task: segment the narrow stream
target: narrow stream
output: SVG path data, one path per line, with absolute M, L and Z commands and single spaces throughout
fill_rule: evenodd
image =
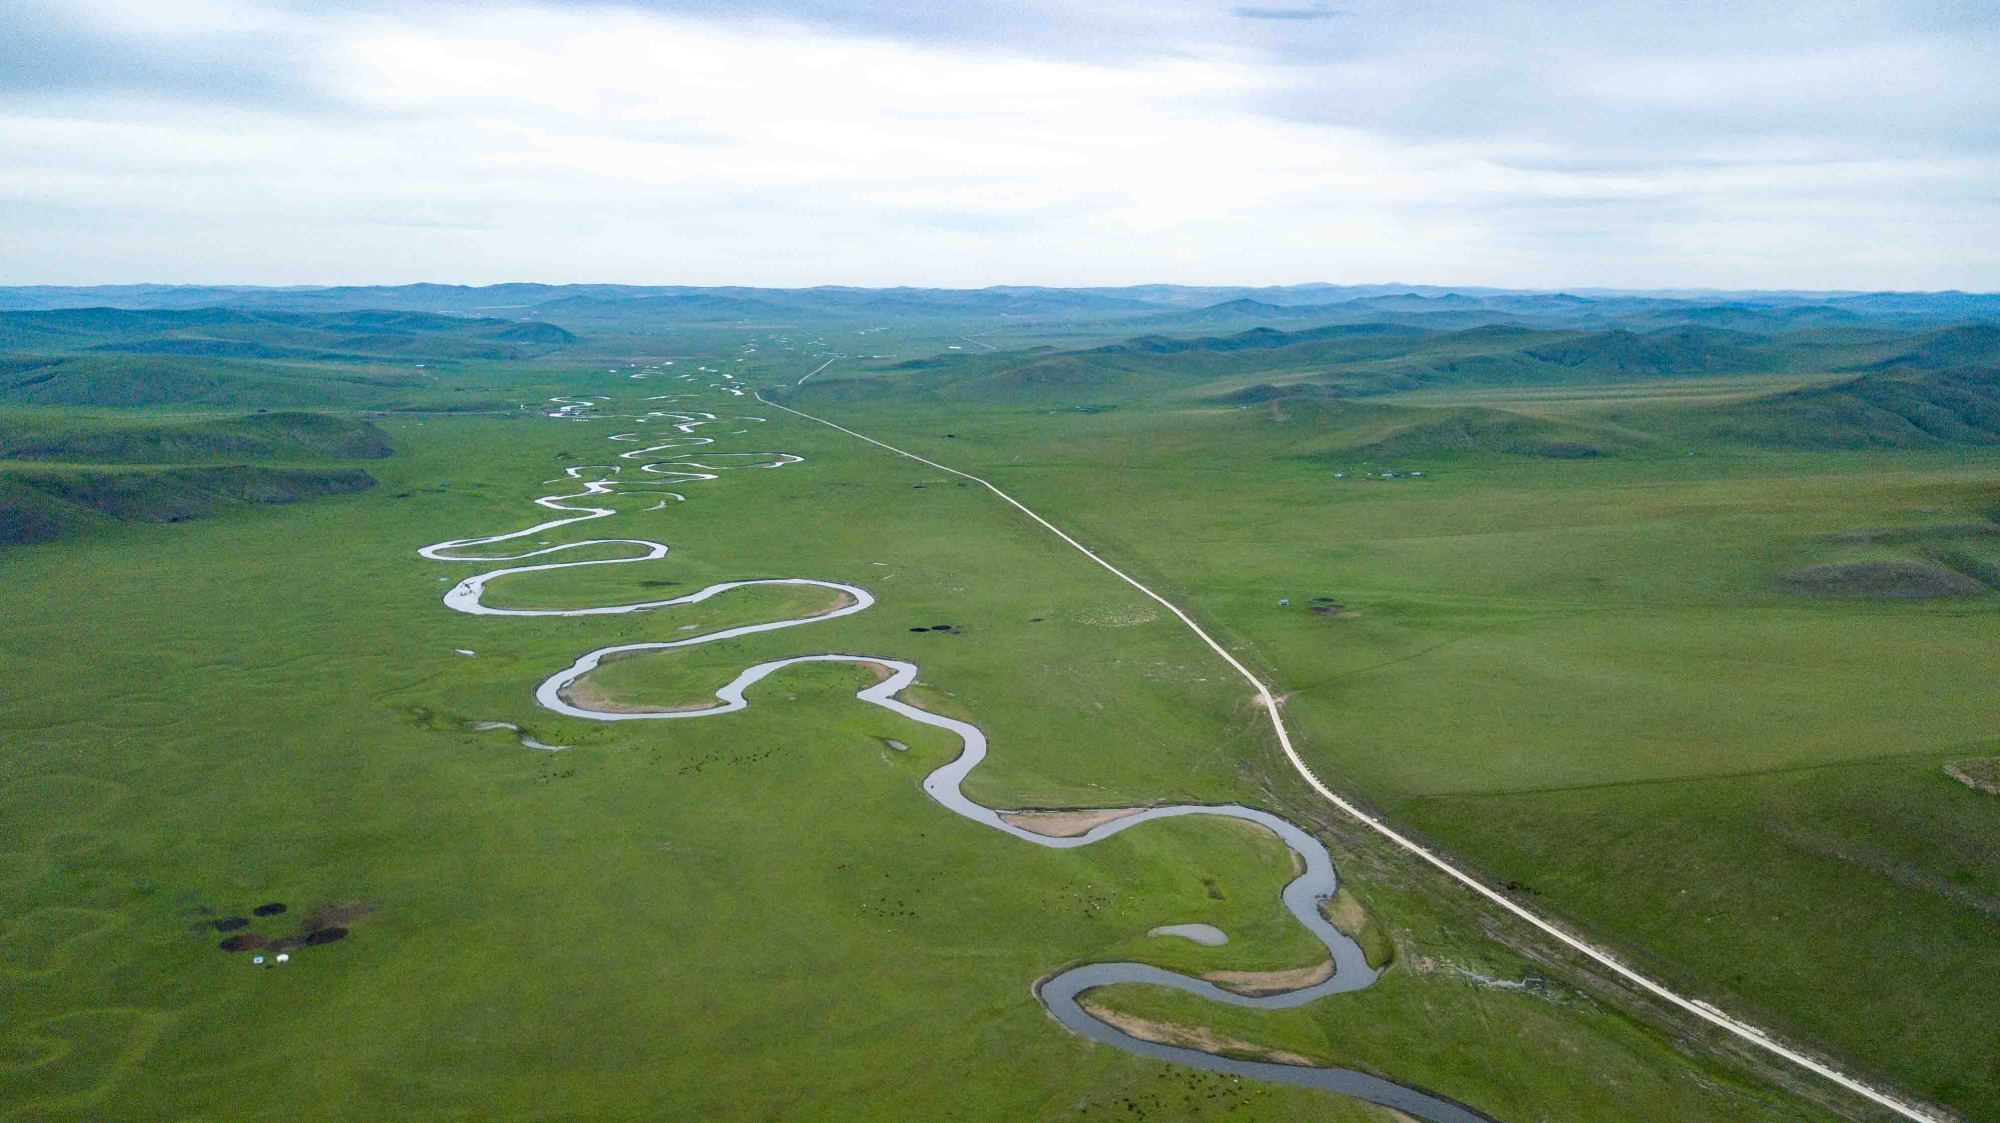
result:
M 1254 823 L 1273 831 L 1299 858 L 1304 870 L 1281 893 L 1285 907 L 1325 948 L 1335 970 L 1323 981 L 1273 994 L 1245 995 L 1193 976 L 1134 962 L 1098 962 L 1066 969 L 1042 981 L 1033 990 L 1052 1016 L 1078 1034 L 1135 1054 L 1212 1072 L 1338 1092 L 1435 1123 L 1492 1123 L 1491 1118 L 1459 1103 L 1376 1076 L 1346 1069 L 1245 1060 L 1144 1040 L 1089 1013 L 1078 1001 L 1092 989 L 1130 982 L 1166 987 L 1228 1005 L 1265 1009 L 1295 1008 L 1332 994 L 1367 988 L 1378 976 L 1355 941 L 1338 931 L 1321 913 L 1320 903 L 1333 895 L 1339 883 L 1330 855 L 1317 838 L 1270 812 L 1237 804 L 1164 806 L 1140 810 L 1071 836 L 1053 836 L 1022 828 L 963 794 L 963 780 L 987 757 L 988 741 L 979 727 L 918 708 L 896 697 L 917 679 L 918 667 L 911 662 L 865 654 L 819 653 L 768 661 L 749 667 L 716 692 L 716 704 L 696 710 L 626 712 L 590 709 L 565 698 L 565 690 L 610 656 L 687 647 L 864 612 L 876 599 L 860 586 L 806 577 L 724 582 L 676 598 L 575 609 L 503 609 L 482 603 L 488 582 L 509 574 L 656 560 L 667 556 L 669 546 L 645 539 L 588 539 L 498 555 L 468 552 L 612 515 L 616 508 L 571 504 L 620 491 L 653 494 L 653 483 L 713 481 L 722 470 L 784 467 L 804 460 L 792 453 L 691 451 L 715 442 L 693 432 L 701 426 L 765 419 L 662 407 L 641 415 L 639 422 L 667 426 L 681 435 L 656 440 L 625 432 L 608 439 L 642 445 L 618 458 L 637 461 L 657 452 L 668 456 L 636 465 L 648 480 L 622 479 L 622 465 L 569 467 L 562 482 L 577 482 L 583 490 L 538 498 L 534 503 L 563 516 L 501 534 L 437 542 L 418 551 L 428 559 L 452 562 L 517 562 L 587 547 L 631 546 L 633 556 L 505 566 L 462 579 L 443 598 L 448 608 L 476 615 L 575 616 L 629 613 L 698 602 L 736 587 L 778 584 L 822 587 L 841 595 L 835 606 L 820 613 L 729 628 L 675 640 L 613 645 L 590 651 L 540 684 L 535 695 L 542 707 L 567 716 L 606 722 L 700 719 L 745 710 L 747 689 L 774 672 L 801 663 L 838 662 L 878 668 L 887 677 L 857 692 L 856 698 L 959 738 L 961 753 L 925 778 L 924 792 L 951 812 L 1034 845 L 1065 850 L 1090 845 L 1147 821 L 1190 816 L 1219 816 Z M 549 416 L 574 422 L 594 419 L 595 400 L 557 397 Z M 583 481 L 592 470 L 620 478 Z M 660 395 L 647 401 L 672 403 L 677 395 Z

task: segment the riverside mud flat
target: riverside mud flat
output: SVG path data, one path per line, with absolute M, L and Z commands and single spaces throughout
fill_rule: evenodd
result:
M 538 686 L 536 700 L 552 712 L 595 721 L 683 720 L 719 716 L 748 708 L 747 688 L 785 667 L 811 663 L 848 663 L 873 668 L 885 677 L 855 694 L 860 700 L 958 737 L 959 755 L 927 776 L 923 786 L 930 798 L 963 817 L 1032 844 L 1059 850 L 1087 846 L 1152 820 L 1198 816 L 1232 818 L 1268 829 L 1289 847 L 1304 870 L 1283 889 L 1283 905 L 1326 951 L 1334 971 L 1318 983 L 1272 993 L 1244 994 L 1195 977 L 1137 962 L 1090 963 L 1058 972 L 1034 985 L 1034 991 L 1051 1015 L 1074 1032 L 1135 1054 L 1218 1073 L 1322 1089 L 1380 1105 L 1435 1123 L 1471 1123 L 1492 1118 L 1463 1105 L 1371 1074 L 1336 1068 L 1240 1059 L 1139 1038 L 1087 1011 L 1078 999 L 1093 989 L 1123 983 L 1141 983 L 1178 990 L 1232 1006 L 1282 1010 L 1371 985 L 1378 976 L 1357 944 L 1326 920 L 1319 905 L 1337 891 L 1337 876 L 1329 853 L 1313 836 L 1269 812 L 1237 804 L 1188 804 L 1147 808 L 1066 836 L 1045 835 L 1010 822 L 1008 813 L 973 802 L 961 789 L 965 778 L 988 754 L 987 738 L 976 725 L 926 711 L 896 697 L 918 677 L 917 664 L 873 655 L 827 652 L 766 661 L 747 668 L 719 690 L 711 707 L 665 711 L 604 710 L 580 705 L 565 692 L 609 657 L 684 648 L 866 611 L 876 599 L 860 586 L 808 578 L 772 578 L 718 583 L 676 598 L 572 609 L 500 609 L 482 603 L 487 583 L 510 574 L 658 560 L 670 552 L 666 544 L 646 539 L 591 539 L 502 554 L 469 552 L 615 514 L 613 507 L 573 506 L 571 502 L 617 492 L 623 479 L 581 480 L 590 469 L 572 467 L 565 478 L 583 483 L 583 491 L 537 498 L 535 504 L 563 515 L 520 530 L 437 542 L 419 551 L 427 559 L 452 562 L 518 562 L 584 548 L 631 546 L 632 557 L 505 566 L 461 580 L 444 596 L 447 607 L 476 615 L 579 616 L 637 612 L 695 603 L 741 586 L 774 584 L 821 586 L 844 596 L 828 611 L 734 627 L 670 641 L 613 645 L 588 652 Z M 792 453 L 679 453 L 638 465 L 640 471 L 676 482 L 713 481 L 724 468 L 779 468 L 804 461 Z M 641 414 L 640 422 L 669 426 L 681 435 L 648 444 L 637 432 L 614 434 L 611 439 L 642 444 L 621 460 L 714 444 L 694 429 L 739 420 L 705 412 L 660 408 Z M 557 398 L 551 417 L 574 421 L 594 416 L 595 401 Z

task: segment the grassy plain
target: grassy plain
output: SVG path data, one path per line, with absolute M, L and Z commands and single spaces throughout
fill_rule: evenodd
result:
M 1016 405 L 954 410 L 834 388 L 797 393 L 801 406 L 993 480 L 1194 609 L 1287 692 L 1287 714 L 1320 775 L 1419 829 L 1534 904 L 1611 942 L 1674 983 L 1976 1119 L 2000 1115 L 2000 1073 L 1992 1054 L 2000 1018 L 2000 803 L 1943 775 L 1944 762 L 1993 753 L 2000 653 L 1991 643 L 2000 594 L 1921 602 L 1805 596 L 1783 576 L 1814 565 L 1895 561 L 1982 571 L 1995 552 L 2000 462 L 1991 452 L 1753 452 L 1713 443 L 1573 461 L 1441 451 L 1384 457 L 1342 451 L 1308 401 L 1235 408 L 1171 397 L 1097 412 Z M 1593 416 L 1564 389 L 1526 395 L 1562 417 Z M 1648 384 L 1649 409 L 1675 399 L 1672 386 Z M 1423 404 L 1492 404 L 1469 392 Z M 1688 394 L 1707 405 L 1719 392 L 1705 379 Z M 1386 468 L 1421 478 L 1371 479 Z M 1316 615 L 1314 597 L 1341 607 Z
M 560 469 L 596 452 L 612 425 L 517 416 L 404 416 L 381 421 L 400 452 L 370 465 L 382 485 L 366 493 L 169 525 L 108 524 L 76 538 L 0 552 L 0 675 L 0 916 L 0 1119 L 1190 1119 L 1385 1120 L 1384 1114 L 1337 1098 L 1192 1074 L 1077 1040 L 1045 1017 L 1028 988 L 1037 977 L 1082 959 L 1138 957 L 1189 969 L 1293 967 L 1308 952 L 1275 901 L 1289 868 L 1271 840 L 1213 821 L 1153 825 L 1079 851 L 1044 851 L 950 816 L 923 797 L 918 780 L 952 748 L 940 735 L 851 700 L 862 672 L 830 665 L 790 671 L 753 690 L 751 710 L 721 719 L 609 725 L 556 718 L 534 707 L 532 687 L 585 649 L 716 626 L 785 604 L 786 593 L 753 590 L 666 613 L 574 619 L 471 618 L 438 604 L 447 582 L 490 566 L 419 560 L 428 541 L 527 525 Z M 1291 798 L 1242 688 L 1146 603 L 978 491 L 815 426 L 776 418 L 749 440 L 807 455 L 806 464 L 687 485 L 688 501 L 650 512 L 651 496 L 617 501 L 621 513 L 571 534 L 658 537 L 675 547 L 666 561 L 598 570 L 611 600 L 736 577 L 792 574 L 863 583 L 882 599 L 869 613 L 617 665 L 605 684 L 646 703 L 695 699 L 755 660 L 827 649 L 916 660 L 924 703 L 977 720 L 995 747 L 967 790 L 992 804 L 1050 807 Z M 1411 958 L 1378 988 L 1283 1019 L 1227 1019 L 1236 1035 L 1395 1075 L 1515 1120 L 1795 1120 L 1825 1117 L 1567 987 L 1511 987 L 1536 969 L 1418 889 L 1357 879 L 1356 890 Z M 286 935 L 303 912 L 340 909 L 350 935 L 267 970 L 219 949 L 213 923 L 269 900 L 291 906 L 247 931 Z M 496 600 L 582 602 L 575 571 L 496 588 Z M 1199 920 L 1225 925 L 1236 939 L 1222 949 L 1142 936 L 1151 925 Z M 500 719 L 571 749 L 551 756 L 470 724 Z M 621 393 L 622 374 L 540 373 L 555 386 Z

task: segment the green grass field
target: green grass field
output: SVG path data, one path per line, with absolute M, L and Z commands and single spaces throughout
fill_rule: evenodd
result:
M 1573 461 L 1441 449 L 1373 459 L 1343 449 L 1308 403 L 1223 409 L 1165 399 L 1095 413 L 1000 405 L 954 412 L 895 395 L 795 392 L 800 406 L 991 479 L 1190 607 L 1287 692 L 1286 714 L 1319 775 L 1418 829 L 1535 906 L 1605 940 L 1676 985 L 1976 1119 L 2000 1112 L 1992 1043 L 2000 1029 L 2000 802 L 1944 775 L 1943 763 L 1994 754 L 2000 660 L 1991 637 L 2000 598 L 1982 578 L 1964 584 L 1977 595 L 1927 600 L 1860 599 L 1803 582 L 1816 568 L 1894 564 L 1984 578 L 1996 553 L 2000 459 L 1987 452 L 1763 452 L 1716 444 Z M 1602 406 L 1561 405 L 1559 416 L 1600 420 L 1627 397 L 1610 393 Z M 1685 388 L 1698 409 L 1717 397 L 1707 381 Z M 1670 384 L 1649 388 L 1662 401 L 1684 400 Z M 1388 468 L 1420 478 L 1366 479 Z M 1431 405 L 1481 404 L 1467 393 Z
M 754 689 L 749 712 L 694 722 L 610 725 L 558 718 L 534 706 L 532 687 L 585 649 L 798 610 L 794 593 L 753 590 L 662 613 L 575 619 L 468 618 L 438 603 L 448 583 L 491 565 L 429 563 L 414 552 L 432 540 L 527 526 L 562 467 L 598 456 L 608 423 L 433 415 L 382 420 L 398 454 L 369 464 L 381 485 L 364 493 L 164 525 L 120 521 L 0 554 L 7 705 L 0 714 L 1 1118 L 25 1120 L 281 1119 L 1388 1119 L 1339 1097 L 1211 1078 L 1084 1043 L 1045 1017 L 1029 985 L 1066 964 L 1126 956 L 1197 970 L 1300 967 L 1313 953 L 1275 901 L 1289 868 L 1272 840 L 1217 821 L 1153 824 L 1081 851 L 1044 851 L 958 819 L 925 799 L 917 783 L 950 747 L 942 736 L 851 700 L 862 674 L 831 665 L 790 671 Z M 664 595 L 729 578 L 792 574 L 861 583 L 881 599 L 869 613 L 607 667 L 603 688 L 653 705 L 692 701 L 760 659 L 829 649 L 916 660 L 924 705 L 977 721 L 995 748 L 967 791 L 991 805 L 1055 807 L 1238 799 L 1309 814 L 1236 680 L 1144 600 L 977 490 L 806 423 L 775 419 L 744 440 L 806 455 L 806 463 L 687 485 L 688 502 L 649 512 L 650 496 L 617 500 L 620 515 L 567 532 L 657 537 L 675 549 L 663 562 L 502 580 L 496 603 L 572 604 Z M 1341 864 L 1398 956 L 1381 986 L 1284 1016 L 1166 1008 L 1145 992 L 1104 996 L 1129 1010 L 1218 1027 L 1234 1040 L 1393 1075 L 1511 1120 L 1806 1120 L 1830 1114 L 1583 985 L 1546 979 L 1555 968 L 1490 937 L 1491 920 L 1433 882 L 1363 849 Z M 1172 550 L 1112 523 L 1117 489 L 1090 479 L 1082 449 L 1018 479 L 1092 534 L 1181 588 L 1175 560 L 1205 552 L 1204 505 L 1158 502 Z M 1358 666 L 1410 638 L 1388 633 L 1362 647 L 1274 627 L 1261 572 L 1238 572 L 1235 592 L 1196 600 L 1279 667 L 1303 644 Z M 219 949 L 215 922 L 273 900 L 290 908 L 243 931 L 285 936 L 310 914 L 339 915 L 350 934 L 268 970 Z M 1436 759 L 1353 779 L 1469 798 L 1481 785 L 1425 786 L 1453 765 Z M 1143 936 L 1154 924 L 1220 923 L 1235 937 L 1222 949 Z M 620 393 L 616 375 L 549 370 L 518 381 Z M 568 752 L 538 753 L 478 721 L 509 721 Z M 1347 749 L 1315 725 L 1315 752 L 1331 764 Z

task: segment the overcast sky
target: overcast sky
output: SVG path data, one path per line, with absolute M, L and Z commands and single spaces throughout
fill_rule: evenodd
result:
M 2000 3 L 1659 2 L 1044 0 L 1005 4 L 922 0 L 652 0 L 475 5 L 414 0 L 0 0 L 0 283 L 542 281 L 779 285 L 850 284 L 1415 282 L 1528 286 L 2000 289 Z

